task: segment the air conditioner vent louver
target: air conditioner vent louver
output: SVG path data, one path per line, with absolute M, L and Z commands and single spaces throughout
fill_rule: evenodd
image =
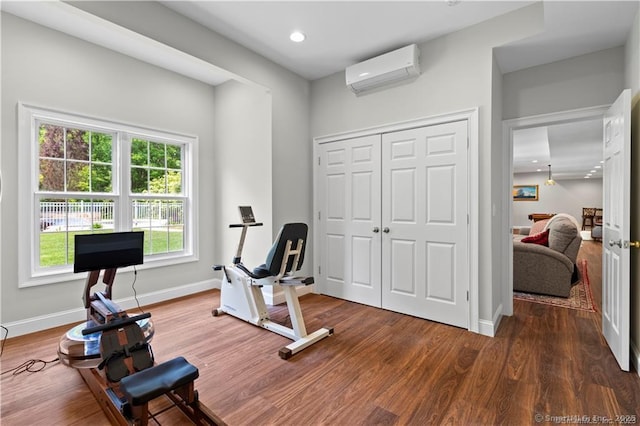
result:
M 402 48 L 370 59 L 346 68 L 345 72 L 346 82 L 347 86 L 356 94 L 360 94 L 367 91 L 395 84 L 419 76 L 420 72 L 419 65 L 419 51 L 416 45 L 413 44 Z

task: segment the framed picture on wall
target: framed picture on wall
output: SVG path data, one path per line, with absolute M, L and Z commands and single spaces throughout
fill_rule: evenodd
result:
M 513 185 L 513 201 L 538 201 L 539 194 L 538 191 L 538 185 Z

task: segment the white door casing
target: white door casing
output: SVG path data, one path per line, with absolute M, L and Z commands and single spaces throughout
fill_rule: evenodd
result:
M 603 192 L 604 196 L 603 209 L 603 231 L 602 312 L 603 334 L 621 369 L 628 371 L 630 347 L 629 339 L 630 331 L 630 258 L 629 249 L 630 227 L 630 193 L 631 189 L 630 160 L 631 156 L 630 145 L 631 134 L 630 125 L 631 91 L 626 88 L 605 114 L 603 122 L 604 166 Z
M 515 130 L 572 122 L 579 122 L 584 120 L 601 119 L 611 105 L 597 106 L 566 111 L 519 118 L 503 121 L 503 134 L 505 149 L 503 155 L 503 166 L 505 172 L 503 182 L 503 202 L 504 208 L 502 214 L 503 230 L 502 249 L 506 255 L 501 275 L 505 284 L 503 290 L 502 306 L 504 315 L 513 315 L 513 237 L 511 232 L 513 224 L 512 219 L 513 201 L 512 197 L 513 179 L 513 134 Z
M 380 135 L 372 135 L 320 145 L 319 152 L 317 195 L 324 208 L 319 212 L 320 240 L 322 257 L 320 273 L 324 278 L 323 292 L 328 295 L 373 306 L 380 307 L 381 299 L 380 276 L 381 243 L 380 234 Z
M 467 121 L 461 121 L 384 134 L 382 138 L 382 191 L 384 199 L 382 210 L 382 308 L 465 328 L 468 328 L 468 295 L 469 285 L 468 232 L 467 228 L 468 214 Z

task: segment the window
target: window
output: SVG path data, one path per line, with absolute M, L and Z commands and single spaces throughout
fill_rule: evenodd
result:
M 20 215 L 26 234 L 32 237 L 21 242 L 21 286 L 36 285 L 70 278 L 74 257 L 74 239 L 76 234 L 99 233 L 137 230 L 145 232 L 145 264 L 162 265 L 194 259 L 193 186 L 190 181 L 193 162 L 197 138 L 21 105 L 21 161 L 30 166 L 21 181 L 21 193 L 25 194 Z

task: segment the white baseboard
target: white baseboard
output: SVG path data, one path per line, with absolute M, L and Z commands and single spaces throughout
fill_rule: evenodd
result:
M 30 318 L 5 324 L 8 331 L 9 338 L 39 331 L 63 325 L 81 322 L 86 319 L 86 310 L 83 308 L 78 308 Z M 184 296 L 215 288 L 220 288 L 220 282 L 213 279 L 190 284 L 138 295 L 138 300 L 141 306 L 148 305 Z M 137 307 L 136 300 L 132 297 L 115 300 L 115 302 L 125 310 Z
M 479 333 L 486 336 L 491 337 L 495 337 L 500 322 L 502 318 L 502 304 L 500 304 L 496 310 L 491 321 L 487 320 L 479 319 Z
M 479 319 L 479 334 L 484 335 L 490 337 L 495 337 L 494 324 L 492 321 Z

